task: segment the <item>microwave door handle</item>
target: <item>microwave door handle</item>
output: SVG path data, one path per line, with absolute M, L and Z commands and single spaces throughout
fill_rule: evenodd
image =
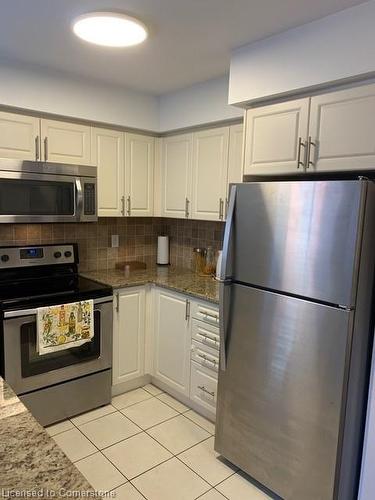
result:
M 75 199 L 76 212 L 75 217 L 76 215 L 77 220 L 81 220 L 84 214 L 83 213 L 83 192 L 81 179 L 77 178 L 75 181 L 76 189 L 76 201 Z
M 219 323 L 220 345 L 220 370 L 225 372 L 227 363 L 227 336 L 227 332 L 229 320 L 230 295 L 231 291 L 232 275 L 232 265 L 229 259 L 233 257 L 230 254 L 231 252 L 233 225 L 237 188 L 234 184 L 230 192 L 230 198 L 228 208 L 227 219 L 224 234 L 222 257 L 222 264 L 220 276 L 219 295 Z

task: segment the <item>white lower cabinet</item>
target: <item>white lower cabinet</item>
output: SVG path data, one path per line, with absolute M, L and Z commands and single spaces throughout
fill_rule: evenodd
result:
M 145 351 L 145 319 L 146 315 L 145 300 L 145 287 L 134 287 L 115 293 L 114 299 L 114 316 L 113 351 L 113 386 L 143 376 L 145 371 L 144 367 Z
M 215 324 L 218 317 L 218 306 L 194 299 L 189 296 L 162 288 L 151 286 L 142 286 L 124 289 L 115 293 L 114 308 L 113 375 L 113 393 L 117 394 L 133 388 L 146 377 L 152 376 L 152 380 L 166 390 L 170 389 L 173 396 L 181 396 L 182 402 L 190 405 L 214 421 L 216 410 L 217 386 L 219 360 L 219 329 Z
M 176 391 L 185 396 L 189 396 L 190 354 L 190 320 L 189 316 L 190 300 L 184 296 L 167 290 L 159 289 L 155 289 L 154 300 L 154 330 L 153 334 L 154 356 L 154 367 L 153 376 Z

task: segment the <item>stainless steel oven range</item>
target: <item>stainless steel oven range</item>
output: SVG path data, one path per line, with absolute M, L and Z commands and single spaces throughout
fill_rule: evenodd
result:
M 0 291 L 1 331 L 1 374 L 42 425 L 46 425 L 109 403 L 111 398 L 112 326 L 112 288 L 78 276 L 78 249 L 76 244 L 59 244 L 28 247 L 0 247 Z M 81 346 L 40 355 L 37 348 L 36 316 L 38 307 L 70 303 L 90 299 L 94 300 L 94 338 Z

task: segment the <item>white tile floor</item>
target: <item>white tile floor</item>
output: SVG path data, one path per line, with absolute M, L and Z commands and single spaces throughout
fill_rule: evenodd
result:
M 50 434 L 96 490 L 115 492 L 117 500 L 222 500 L 265 500 L 270 498 L 247 480 L 246 476 L 218 455 L 214 450 L 214 425 L 210 422 L 156 387 L 149 385 L 113 398 L 112 404 L 46 428 Z

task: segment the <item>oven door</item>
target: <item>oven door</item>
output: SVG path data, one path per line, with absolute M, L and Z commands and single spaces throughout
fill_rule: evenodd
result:
M 53 222 L 78 222 L 80 218 L 80 206 L 82 194 L 80 178 L 73 176 L 4 171 L 2 171 L 0 178 L 0 222 L 22 222 L 26 223 Z
M 40 356 L 37 351 L 36 344 L 36 310 L 8 311 L 4 313 L 4 351 L 5 379 L 17 394 L 21 395 L 45 387 L 110 368 L 112 364 L 112 324 L 113 319 L 112 304 L 112 297 L 94 299 L 94 337 L 91 342 L 86 343 L 81 346 Z

